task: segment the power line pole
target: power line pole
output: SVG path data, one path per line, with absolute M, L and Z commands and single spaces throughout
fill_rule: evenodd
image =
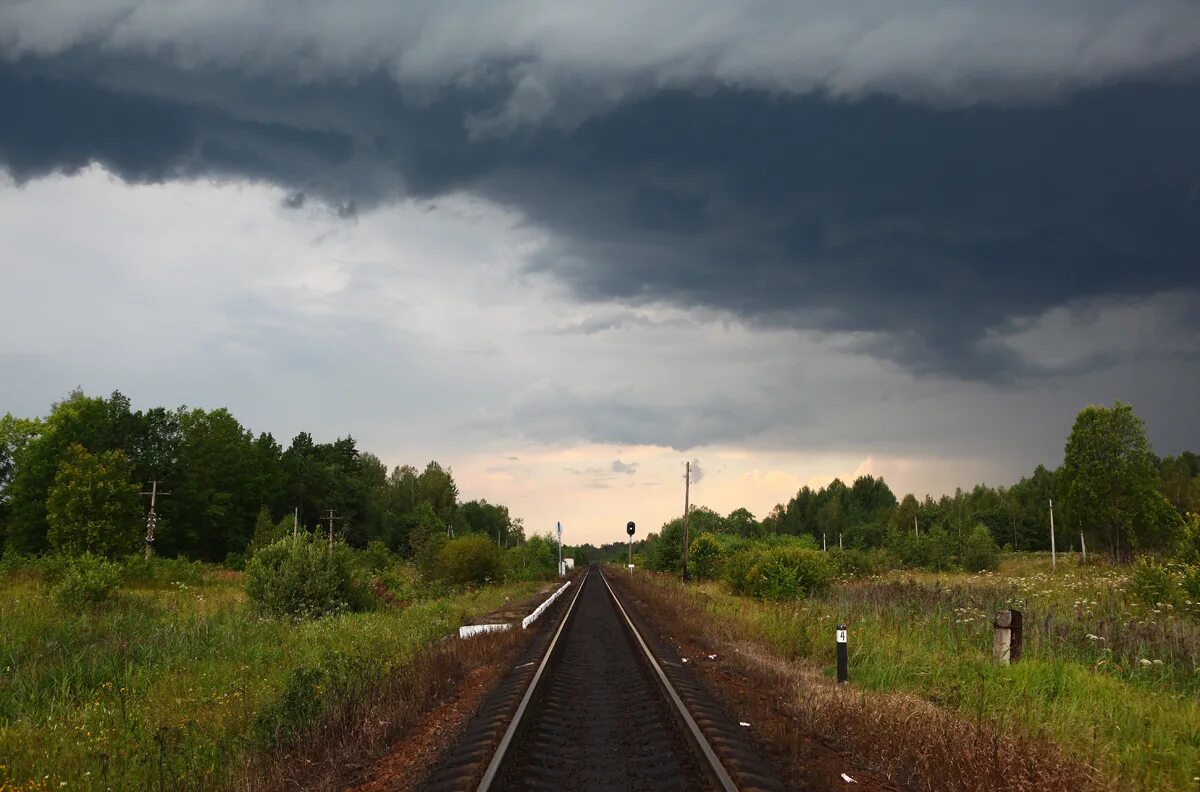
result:
M 682 563 L 682 578 L 685 583 L 689 580 L 688 567 L 689 533 L 690 489 L 690 460 L 685 465 L 685 506 L 683 524 L 684 529 Z
M 336 520 L 342 520 L 342 517 L 335 517 L 334 509 L 329 509 L 327 513 L 328 527 L 328 543 L 329 551 L 331 554 L 334 541 L 334 533 L 333 522 Z
M 156 514 L 156 499 L 158 495 L 167 496 L 173 494 L 169 492 L 159 492 L 157 488 L 158 480 L 152 480 L 152 489 L 148 492 L 142 492 L 139 494 L 143 496 L 150 495 L 150 508 L 147 517 L 147 530 L 145 538 L 145 556 L 148 560 L 153 554 L 153 544 L 155 540 Z

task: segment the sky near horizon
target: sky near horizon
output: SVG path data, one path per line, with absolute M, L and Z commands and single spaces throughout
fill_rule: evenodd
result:
M 0 412 L 39 416 L 76 384 L 101 395 L 120 388 L 137 406 L 226 406 L 247 426 L 286 441 L 302 429 L 325 441 L 349 434 L 391 466 L 438 460 L 453 468 L 462 496 L 504 503 L 535 532 L 563 522 L 568 542 L 618 541 L 631 518 L 646 532 L 682 511 L 683 462 L 698 462 L 692 500 L 725 513 L 744 505 L 760 517 L 803 485 L 881 474 L 898 494 L 1013 482 L 1038 464 L 1057 465 L 1075 412 L 1086 403 L 1132 402 L 1160 455 L 1200 446 L 1200 6 L 1190 2 L 906 2 L 683 4 L 493 2 L 295 4 L 285 16 L 274 3 L 20 2 L 0 6 Z

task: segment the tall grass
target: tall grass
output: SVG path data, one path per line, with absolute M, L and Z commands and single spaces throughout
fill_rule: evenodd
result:
M 849 625 L 850 681 L 859 689 L 913 694 L 972 721 L 998 724 L 1031 736 L 1049 738 L 1088 764 L 1095 764 L 1121 788 L 1196 789 L 1200 775 L 1200 623 L 1167 607 L 1138 605 L 1128 594 L 1128 578 L 1121 568 L 1063 564 L 1053 573 L 1046 559 L 1020 559 L 1003 564 L 998 574 L 893 574 L 835 585 L 828 595 L 782 606 L 735 596 L 713 583 L 676 592 L 704 608 L 713 624 L 726 624 L 737 636 L 761 644 L 777 655 L 831 676 L 835 661 L 834 629 L 839 622 Z M 1008 667 L 991 661 L 991 621 L 997 608 L 1019 607 L 1024 613 L 1024 660 Z
M 46 789 L 210 789 L 245 783 L 261 758 L 299 740 L 350 701 L 366 696 L 400 672 L 421 649 L 454 630 L 463 620 L 496 608 L 508 598 L 526 595 L 536 584 L 520 583 L 440 596 L 397 607 L 306 622 L 260 618 L 246 606 L 240 581 L 227 574 L 207 574 L 202 584 L 148 582 L 119 590 L 113 603 L 72 612 L 55 603 L 46 584 L 18 572 L 0 576 L 0 786 L 1 790 Z

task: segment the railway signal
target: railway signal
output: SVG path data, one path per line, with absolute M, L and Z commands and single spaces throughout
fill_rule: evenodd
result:
M 150 508 L 147 517 L 147 530 L 145 538 L 145 557 L 148 559 L 152 557 L 155 538 L 156 519 L 156 500 L 158 496 L 163 496 L 170 495 L 173 493 L 159 491 L 157 487 L 159 480 L 152 480 L 152 489 L 148 492 L 140 492 L 141 496 L 150 495 Z
M 636 529 L 636 525 L 633 521 L 629 521 L 626 526 L 626 530 L 629 538 L 628 541 L 628 569 L 631 575 L 633 570 L 632 559 L 632 537 L 635 533 Z

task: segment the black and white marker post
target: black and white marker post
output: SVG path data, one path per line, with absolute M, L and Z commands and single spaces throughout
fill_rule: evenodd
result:
M 847 629 L 845 624 L 838 624 L 836 632 L 837 664 L 837 680 L 839 684 L 845 684 L 848 680 L 848 662 L 847 639 Z

